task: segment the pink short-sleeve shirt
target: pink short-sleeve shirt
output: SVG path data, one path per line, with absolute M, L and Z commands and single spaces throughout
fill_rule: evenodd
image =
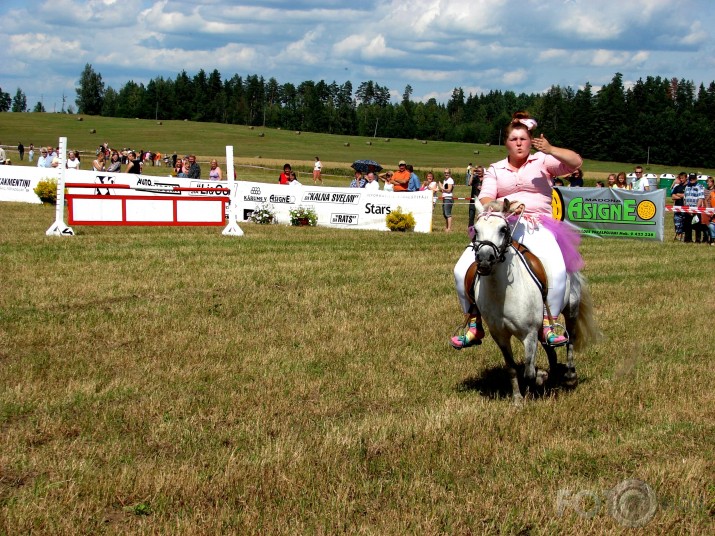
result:
M 488 198 L 500 201 L 507 197 L 511 200 L 523 202 L 525 206 L 524 214 L 552 216 L 551 202 L 553 178 L 573 172 L 576 169 L 566 165 L 554 157 L 541 152 L 537 152 L 529 156 L 525 164 L 518 169 L 511 166 L 506 159 L 494 163 L 485 170 L 481 191 L 478 199 Z

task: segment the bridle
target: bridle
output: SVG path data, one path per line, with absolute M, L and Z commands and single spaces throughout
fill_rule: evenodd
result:
M 496 258 L 496 263 L 504 262 L 507 249 L 512 245 L 512 229 L 506 216 L 500 212 L 485 211 L 478 216 L 477 220 L 484 218 L 497 217 L 502 219 L 505 224 L 506 232 L 501 245 L 498 245 L 491 241 L 487 240 L 474 240 L 472 243 L 472 247 L 476 258 L 481 248 L 488 247 L 492 249 Z M 482 272 L 478 265 L 477 272 L 481 275 L 487 275 Z

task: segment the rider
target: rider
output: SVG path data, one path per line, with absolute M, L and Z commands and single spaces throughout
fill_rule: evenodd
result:
M 567 268 L 555 234 L 561 234 L 559 223 L 552 219 L 551 199 L 553 178 L 571 173 L 582 165 L 582 159 L 576 152 L 551 145 L 543 135 L 534 138 L 532 132 L 537 125 L 527 112 L 515 112 L 505 132 L 505 144 L 508 155 L 505 159 L 493 164 L 485 171 L 479 200 L 483 205 L 508 198 L 514 207 L 517 202 L 521 207 L 522 215 L 513 231 L 513 239 L 525 246 L 542 261 L 547 275 L 548 285 L 547 301 L 551 312 L 557 316 L 562 310 L 567 277 Z M 476 306 L 469 301 L 465 287 L 465 275 L 475 260 L 474 250 L 470 244 L 465 250 L 454 269 L 456 287 L 463 310 L 468 317 L 466 333 L 452 337 L 451 344 L 457 350 L 480 343 L 485 335 L 480 314 Z M 541 340 L 552 346 L 558 346 L 567 342 L 566 337 L 555 332 L 545 308 Z M 577 270 L 581 261 L 580 257 L 569 267 L 569 271 Z M 532 147 L 538 151 L 534 154 L 529 153 Z M 565 234 L 571 232 L 564 229 Z

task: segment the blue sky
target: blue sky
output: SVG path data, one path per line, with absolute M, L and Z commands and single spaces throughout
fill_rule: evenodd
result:
M 0 39 L 4 42 L 0 87 L 13 97 L 18 87 L 25 91 L 30 109 L 41 99 L 48 112 L 62 108 L 62 94 L 74 106 L 76 83 L 86 62 L 102 75 L 106 85 L 118 89 L 129 80 L 145 83 L 158 76 L 174 78 L 183 68 L 191 76 L 202 68 L 208 72 L 217 69 L 224 76 L 255 74 L 295 84 L 308 80 L 358 84 L 369 79 L 390 89 L 393 99 L 399 99 L 408 83 L 413 87 L 413 100 L 435 99 L 445 103 L 456 86 L 474 94 L 494 89 L 541 93 L 553 84 L 578 88 L 589 82 L 597 89 L 620 71 L 626 85 L 648 75 L 683 78 L 707 85 L 715 79 L 715 2 L 709 0 L 341 0 L 154 1 L 150 0 L 3 0 Z

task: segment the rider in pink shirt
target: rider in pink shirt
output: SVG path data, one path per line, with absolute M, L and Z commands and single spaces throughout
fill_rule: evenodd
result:
M 553 177 L 570 173 L 582 165 L 581 156 L 571 150 L 552 146 L 544 136 L 533 137 L 531 132 L 538 124 L 524 112 L 516 112 L 506 130 L 505 144 L 508 154 L 507 158 L 491 165 L 485 172 L 479 199 L 483 205 L 508 198 L 512 207 L 520 205 L 521 216 L 512 230 L 512 238 L 525 246 L 542 261 L 548 279 L 548 291 L 547 300 L 550 311 L 557 317 L 563 307 L 567 279 L 566 262 L 553 232 L 558 222 L 552 220 L 551 202 Z M 470 267 L 475 261 L 474 249 L 469 244 L 454 268 L 455 282 L 460 302 L 466 315 L 468 328 L 464 335 L 452 337 L 451 344 L 457 350 L 480 343 L 485 334 L 483 329 L 479 312 L 468 298 L 465 280 Z M 553 331 L 552 321 L 545 309 L 542 338 L 545 343 L 556 346 L 566 343 L 568 338 Z M 535 154 L 531 154 L 531 148 L 538 150 Z
M 492 200 L 503 201 L 504 197 L 524 203 L 524 214 L 552 217 L 551 199 L 552 193 L 553 177 L 568 174 L 574 169 L 553 156 L 538 152 L 528 156 L 525 163 L 518 169 L 512 166 L 507 158 L 491 165 L 485 171 L 479 200 L 487 198 Z

